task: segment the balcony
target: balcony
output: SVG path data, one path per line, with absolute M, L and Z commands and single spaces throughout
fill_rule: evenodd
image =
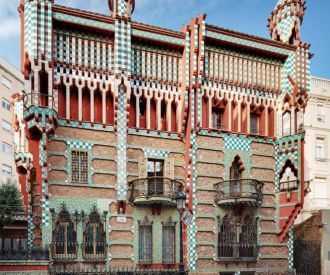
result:
M 135 205 L 145 205 L 160 204 L 170 206 L 176 206 L 176 199 L 179 188 L 182 186 L 182 182 L 175 180 L 163 177 L 149 177 L 147 178 L 137 179 L 130 182 L 129 185 L 131 189 L 130 201 Z
M 263 194 L 262 193 L 264 183 L 253 179 L 241 179 L 237 180 L 233 180 L 223 181 L 215 184 L 217 189 L 216 202 L 220 205 L 234 205 L 245 204 L 251 206 L 260 206 L 262 203 Z
M 280 182 L 280 192 L 285 192 L 285 191 L 289 192 L 295 190 L 297 190 L 300 182 L 299 180 L 292 180 L 290 181 Z

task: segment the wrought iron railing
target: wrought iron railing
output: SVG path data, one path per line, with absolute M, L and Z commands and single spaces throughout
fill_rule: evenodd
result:
M 51 108 L 56 109 L 56 103 L 53 96 L 48 94 L 32 93 L 27 93 L 23 92 L 23 101 L 24 111 L 28 109 L 29 107 L 34 106 L 38 106 L 46 108 Z M 46 99 L 46 102 L 42 102 L 43 99 L 42 98 Z
M 1 249 L 0 252 L 0 261 L 5 261 L 26 260 L 34 260 L 38 261 L 45 260 L 45 261 L 49 260 L 49 250 L 47 249 L 42 249 L 35 248 L 33 249 Z
M 280 182 L 280 190 L 281 192 L 286 191 L 290 191 L 298 189 L 299 183 L 301 181 L 297 180 L 293 180 L 293 181 Z
M 135 275 L 184 275 L 189 273 L 182 271 L 177 270 L 179 269 L 155 269 L 135 268 L 137 269 L 129 268 L 122 268 L 114 269 L 110 268 L 110 271 L 100 270 L 101 269 L 96 270 L 82 269 L 62 269 L 53 267 L 50 271 L 50 274 L 63 275 L 71 275 L 75 274 L 84 275 Z
M 105 242 L 100 242 L 102 243 L 82 243 L 81 248 L 82 246 L 83 256 L 86 261 L 104 261 L 106 257 L 106 250 L 107 246 Z
M 128 186 L 131 186 L 131 190 L 130 201 L 133 201 L 138 198 L 166 197 L 174 200 L 177 196 L 178 191 L 181 186 L 182 188 L 182 182 L 175 180 L 163 177 L 149 177 L 147 178 L 137 179 L 130 182 Z
M 259 248 L 257 244 L 249 243 L 236 243 L 232 244 L 230 243 L 228 244 L 219 244 L 218 249 L 218 255 L 220 259 L 225 260 L 254 260 L 257 258 L 258 254 L 258 250 Z
M 253 200 L 259 204 L 263 203 L 262 202 L 263 196 L 263 189 L 264 183 L 257 180 L 251 179 L 235 179 L 233 180 L 223 181 L 215 184 L 217 189 L 217 193 L 216 200 L 219 202 L 217 203 L 227 200 L 241 201 L 245 199 Z

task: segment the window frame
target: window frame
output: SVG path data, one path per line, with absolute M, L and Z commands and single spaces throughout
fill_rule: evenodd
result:
M 325 117 L 324 112 L 324 104 L 318 103 L 316 105 L 316 109 L 317 121 L 320 122 L 324 122 Z
M 162 260 L 163 264 L 175 264 L 176 260 L 176 224 L 174 223 L 163 223 L 162 226 Z M 167 258 L 165 259 L 164 257 L 166 253 L 164 251 L 166 242 L 165 239 L 165 230 L 168 229 L 172 230 L 171 234 L 173 234 L 172 248 L 173 258 L 171 259 Z
M 223 117 L 224 111 L 222 109 L 218 108 L 213 108 L 212 111 L 212 128 L 215 129 L 219 130 L 224 128 L 223 125 Z M 219 122 L 220 119 L 220 124 Z
M 10 154 L 11 156 L 12 152 L 12 145 L 9 144 L 5 142 L 2 142 L 2 152 L 6 154 Z M 7 150 L 8 149 L 10 150 Z
M 153 238 L 152 233 L 153 235 L 153 230 L 152 223 L 140 223 L 138 229 L 138 236 L 139 250 L 138 252 L 139 256 L 138 258 L 140 263 L 145 264 L 151 264 L 153 261 Z M 150 231 L 149 235 L 150 237 L 150 258 L 148 259 L 146 254 L 148 253 L 146 250 L 147 245 L 146 235 L 147 237 L 146 231 L 147 227 Z M 144 241 L 143 239 L 144 245 L 144 251 L 141 253 L 141 229 L 143 229 L 145 231 L 144 236 Z M 141 258 L 141 254 L 143 253 L 143 254 L 145 257 Z
M 10 103 L 7 99 L 3 98 L 2 99 L 2 108 L 8 110 L 6 111 L 11 111 L 11 107 Z
M 222 261 L 254 261 L 257 259 L 258 253 L 259 219 L 255 215 L 251 214 L 247 214 L 242 216 L 238 220 L 234 215 L 227 214 L 221 218 L 218 218 L 218 232 L 217 243 L 218 247 L 217 252 L 218 258 Z M 240 240 L 244 232 L 243 230 L 244 226 L 249 226 L 244 222 L 249 215 L 254 223 L 249 225 L 254 229 L 255 238 L 254 242 L 249 243 L 252 247 L 252 256 L 248 256 L 242 257 L 242 248 L 247 248 L 241 245 L 244 244 L 249 244 Z M 223 244 L 224 251 L 221 255 L 221 244 Z M 225 219 L 227 219 L 227 223 L 224 224 Z M 220 231 L 226 227 L 224 232 Z M 224 243 L 220 242 L 224 241 Z
M 291 113 L 290 111 L 285 111 L 282 115 L 282 136 L 287 136 L 291 135 L 292 131 Z M 289 128 L 284 128 L 285 123 L 286 115 L 288 115 Z
M 89 182 L 89 152 L 88 150 L 78 149 L 71 149 L 71 164 L 70 162 L 71 168 L 71 176 L 70 178 L 72 183 L 81 184 L 88 184 Z M 73 157 L 74 159 L 74 154 L 77 154 L 78 161 L 78 165 L 77 169 L 78 173 L 77 179 L 74 178 L 74 164 Z M 82 154 L 86 154 L 86 164 L 87 162 L 86 168 L 86 172 L 82 171 L 81 157 Z M 82 180 L 82 174 L 85 173 L 86 173 L 86 180 Z
M 250 134 L 257 135 L 260 133 L 260 115 L 259 115 L 255 113 L 251 113 L 250 116 Z M 252 128 L 252 118 L 256 118 L 257 129 L 256 127 L 256 129 Z
M 83 243 L 82 248 L 83 256 L 85 260 L 101 260 L 101 261 L 105 260 L 106 256 L 107 247 L 106 238 L 106 232 L 104 226 L 104 222 L 102 222 L 101 215 L 96 211 L 94 211 L 90 213 L 88 222 L 85 225 L 85 226 L 83 234 Z M 92 245 L 93 253 L 87 253 L 86 249 L 90 243 L 89 244 L 86 240 L 88 228 L 92 228 L 93 233 L 92 234 Z M 98 253 L 98 247 L 99 242 L 97 242 L 97 229 L 101 227 L 101 237 L 102 239 L 101 244 L 103 247 L 103 251 L 102 253 Z M 95 222 L 95 221 L 92 220 L 91 215 L 94 215 L 92 214 L 97 214 L 99 220 Z
M 7 121 L 3 119 L 2 122 L 2 129 L 9 133 L 12 133 L 12 124 Z M 10 129 L 8 128 L 6 128 L 6 126 L 10 127 Z
M 53 232 L 52 243 L 53 241 L 52 248 L 52 254 L 53 258 L 58 259 L 76 259 L 77 255 L 78 248 L 77 237 L 77 229 L 76 224 L 72 221 L 70 213 L 65 209 L 62 209 L 58 216 L 57 220 L 54 227 Z M 64 227 L 63 242 L 63 253 L 58 253 L 58 248 L 57 244 L 62 242 L 57 242 L 58 238 L 57 235 L 58 231 L 56 230 L 60 227 Z M 72 232 L 75 238 L 72 243 L 71 245 L 74 250 L 74 252 L 69 254 L 68 229 L 70 225 L 72 228 Z M 61 217 L 62 213 L 68 216 L 65 219 Z
M 326 161 L 327 159 L 327 141 L 326 137 L 322 136 L 317 136 L 315 140 L 315 156 L 316 160 L 321 161 Z M 318 154 L 319 151 L 318 150 L 319 147 L 318 146 L 320 140 L 322 140 L 322 154 L 320 157 Z
M 2 85 L 6 87 L 7 89 L 11 90 L 13 85 L 13 81 L 9 79 L 9 78 L 4 75 L 2 75 L 1 80 Z
M 163 195 L 165 190 L 163 189 L 165 188 L 164 184 L 165 164 L 164 160 L 160 159 L 148 158 L 147 161 L 147 171 L 148 191 L 148 195 Z M 149 172 L 149 163 L 153 161 L 153 170 L 155 171 Z M 157 163 L 160 163 L 161 167 L 161 171 L 157 172 Z
M 1 170 L 2 174 L 8 177 L 11 177 L 13 175 L 13 171 L 11 166 L 8 165 L 3 163 L 2 165 L 2 169 Z M 10 173 L 4 172 L 5 171 L 4 167 L 10 168 L 9 169 Z

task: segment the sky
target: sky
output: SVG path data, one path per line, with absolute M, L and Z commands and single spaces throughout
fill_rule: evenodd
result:
M 278 0 L 136 0 L 136 8 L 132 17 L 134 21 L 163 27 L 176 30 L 180 30 L 182 25 L 189 23 L 191 17 L 195 17 L 199 14 L 204 13 L 207 15 L 206 20 L 207 23 L 242 32 L 267 38 L 269 38 L 267 26 L 267 20 L 277 1 Z M 303 41 L 311 44 L 310 50 L 314 55 L 311 61 L 311 71 L 312 75 L 330 79 L 330 26 L 329 22 L 330 0 L 307 0 L 307 9 L 303 24 L 301 37 Z M 20 0 L 0 0 L 0 55 L 7 59 L 11 63 L 18 68 L 20 65 L 20 20 L 17 8 Z M 63 5 L 96 12 L 104 14 L 109 14 L 107 0 L 55 0 L 56 4 Z

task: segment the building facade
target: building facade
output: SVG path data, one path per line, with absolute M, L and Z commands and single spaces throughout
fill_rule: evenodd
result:
M 311 180 L 311 191 L 306 198 L 306 202 L 297 222 L 300 222 L 309 218 L 314 211 L 326 209 L 330 209 L 330 134 L 330 80 L 315 77 L 311 77 L 311 90 L 309 98 L 304 121 L 306 149 L 305 161 L 306 165 L 305 174 L 305 178 Z
M 0 119 L 1 120 L 0 137 L 1 146 L 0 157 L 1 170 L 0 177 L 0 182 L 5 182 L 9 177 L 17 181 L 17 176 L 15 163 L 13 154 L 15 145 L 14 138 L 14 131 L 12 127 L 12 108 L 10 103 L 12 94 L 23 89 L 23 77 L 20 71 L 18 70 L 7 61 L 0 56 L 0 92 L 1 96 Z
M 330 273 L 330 263 L 328 255 L 330 248 L 330 235 L 329 231 L 330 225 L 330 163 L 329 155 L 330 141 L 330 80 L 317 77 L 311 77 L 311 91 L 309 97 L 304 120 L 305 136 L 305 178 L 310 180 L 311 192 L 306 196 L 305 201 L 304 208 L 301 212 L 296 221 L 296 228 L 300 229 L 306 233 L 304 235 L 296 233 L 298 237 L 307 242 L 312 238 L 318 241 L 319 245 L 318 253 L 321 259 L 319 262 L 320 274 L 325 275 Z M 312 230 L 319 232 L 319 235 L 313 234 Z
M 24 92 L 12 96 L 16 114 L 14 123 L 19 141 L 16 161 L 29 217 L 28 246 L 33 247 L 50 247 L 53 270 L 112 270 L 118 268 L 161 269 L 177 270 L 180 256 L 180 221 L 175 199 L 179 190 L 186 193 L 186 207 L 193 215 L 191 223 L 183 228 L 183 249 L 185 268 L 192 274 L 290 274 L 293 269 L 293 223 L 303 206 L 305 193 L 303 116 L 310 87 L 308 45 L 300 40 L 300 28 L 306 7 L 304 1 L 278 1 L 268 23 L 271 39 L 260 38 L 206 24 L 205 14 L 193 19 L 178 32 L 132 21 L 131 16 L 135 7 L 135 0 L 108 0 L 111 16 L 60 6 L 49 0 L 22 0 L 19 8 L 22 22 L 22 69 L 25 79 Z

